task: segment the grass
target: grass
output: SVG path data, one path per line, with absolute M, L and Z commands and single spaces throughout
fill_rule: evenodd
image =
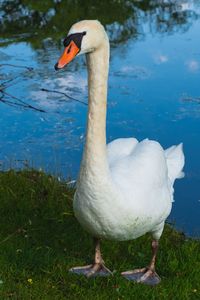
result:
M 57 300 L 66 299 L 92 299 L 96 300 L 103 299 L 153 299 L 188 300 L 200 299 L 200 241 L 187 238 L 183 234 L 178 232 L 167 224 L 160 242 L 160 249 L 157 264 L 157 270 L 162 279 L 160 285 L 153 287 L 146 286 L 127 281 L 120 276 L 120 272 L 128 269 L 145 266 L 149 261 L 151 255 L 150 244 L 150 236 L 145 236 L 134 241 L 117 243 L 108 241 L 102 241 L 102 248 L 104 259 L 109 268 L 116 271 L 113 277 L 89 279 L 68 273 L 68 269 L 73 266 L 85 264 L 92 261 L 93 253 L 93 244 L 91 238 L 79 225 L 73 215 L 72 208 L 73 189 L 68 188 L 66 184 L 58 181 L 52 177 L 36 171 L 24 171 L 20 172 L 11 171 L 0 173 L 0 299 L 4 300 L 9 299 L 40 299 L 44 300 L 49 299 Z

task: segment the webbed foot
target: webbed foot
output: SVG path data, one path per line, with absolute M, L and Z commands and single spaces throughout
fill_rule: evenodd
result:
M 141 283 L 154 286 L 155 285 L 157 285 L 161 280 L 159 276 L 155 271 L 148 268 L 141 268 L 143 269 L 138 269 L 130 271 L 122 272 L 121 275 L 127 279 L 131 281 L 134 281 L 138 283 Z
M 85 275 L 87 278 L 99 276 L 106 277 L 113 274 L 112 273 L 104 264 L 105 263 L 95 263 L 93 264 L 81 267 L 75 267 L 70 269 L 69 271 L 73 273 L 81 275 Z
M 153 255 L 150 263 L 148 267 L 140 269 L 131 270 L 131 271 L 122 272 L 121 275 L 127 279 L 130 280 L 140 283 L 142 283 L 153 286 L 158 284 L 161 280 L 157 273 L 155 271 L 155 264 L 156 256 L 158 248 L 158 240 L 153 240 L 152 243 L 152 249 Z
M 105 277 L 111 275 L 112 275 L 112 273 L 105 265 L 104 261 L 103 261 L 100 249 L 100 243 L 99 239 L 94 238 L 95 246 L 95 254 L 94 263 L 90 265 L 79 267 L 75 267 L 70 269 L 69 271 L 76 274 L 85 275 L 87 278 L 92 277 L 100 276 Z

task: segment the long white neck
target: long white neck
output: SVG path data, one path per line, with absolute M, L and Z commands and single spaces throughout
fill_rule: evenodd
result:
M 107 86 L 109 63 L 109 43 L 106 35 L 100 47 L 91 53 L 87 54 L 88 80 L 88 91 L 89 103 L 87 128 L 86 141 L 83 159 L 82 162 L 82 168 L 87 167 L 96 174 L 96 170 L 107 168 L 106 143 L 106 121 L 107 99 Z

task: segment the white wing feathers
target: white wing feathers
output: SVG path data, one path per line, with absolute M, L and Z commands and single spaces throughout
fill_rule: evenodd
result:
M 165 150 L 165 156 L 167 161 L 168 171 L 168 176 L 172 184 L 172 186 L 175 180 L 176 179 L 184 177 L 184 172 L 182 171 L 185 161 L 183 150 L 183 146 L 182 143 L 177 146 L 172 146 L 169 148 Z
M 131 159 L 130 154 L 134 158 L 136 154 L 139 160 L 138 153 L 134 153 L 134 150 L 137 149 L 142 153 L 142 149 L 148 149 L 147 157 L 149 162 L 147 165 L 145 163 L 144 168 L 147 167 L 152 160 L 153 165 L 157 161 L 159 162 L 159 157 L 157 157 L 157 160 L 155 158 L 158 154 L 158 143 L 146 139 L 139 143 L 138 143 L 137 139 L 133 138 L 121 138 L 115 140 L 111 142 L 107 145 L 107 154 L 109 166 L 112 169 L 114 166 L 115 172 L 120 171 L 119 168 L 116 169 L 117 166 L 121 166 L 120 162 L 124 162 L 124 159 Z M 184 166 L 185 160 L 183 151 L 183 147 L 182 142 L 181 144 L 172 146 L 164 151 L 164 155 L 166 160 L 168 172 L 168 177 L 170 181 L 172 186 L 173 186 L 175 180 L 184 177 L 184 173 L 182 170 Z M 158 173 L 158 167 L 156 163 L 154 171 Z M 161 163 L 160 168 L 163 168 L 163 165 Z M 131 170 L 128 168 L 127 172 Z M 152 147 L 153 151 L 150 151 Z M 153 167 L 151 164 L 151 168 Z
M 133 138 L 121 138 L 114 140 L 108 144 L 107 145 L 107 155 L 109 166 L 112 167 L 112 166 L 115 162 L 119 161 L 130 154 L 138 143 L 137 139 Z

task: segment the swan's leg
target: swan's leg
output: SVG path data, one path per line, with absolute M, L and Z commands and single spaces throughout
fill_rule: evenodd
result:
M 89 278 L 89 277 L 102 276 L 108 276 L 112 274 L 112 272 L 106 267 L 102 258 L 101 252 L 100 249 L 100 240 L 98 239 L 94 239 L 95 245 L 95 253 L 94 262 L 93 264 L 81 267 L 75 267 L 70 269 L 69 271 L 77 274 L 81 274 L 84 275 Z
M 158 284 L 161 280 L 157 273 L 155 271 L 155 265 L 156 257 L 158 249 L 158 240 L 153 240 L 152 243 L 152 249 L 153 255 L 150 264 L 146 268 L 138 269 L 133 270 L 120 273 L 123 275 L 121 276 L 123 276 L 129 280 L 135 281 L 139 283 L 142 283 L 150 285 L 154 285 Z

